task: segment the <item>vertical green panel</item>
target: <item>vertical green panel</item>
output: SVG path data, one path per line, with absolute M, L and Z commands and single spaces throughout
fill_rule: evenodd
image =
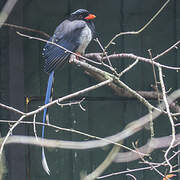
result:
M 8 104 L 9 99 L 8 90 L 8 75 L 7 73 L 9 69 L 8 68 L 9 61 L 8 58 L 8 32 L 7 28 L 2 28 L 0 31 L 0 103 Z M 0 163 L 0 178 L 3 179 L 4 179 L 8 176 L 6 158 L 7 160 L 7 158 L 4 153 L 6 151 L 4 151 L 1 158 Z M 10 126 L 6 123 L 0 123 L 0 137 L 2 137 L 6 135 L 8 131 L 9 127 Z M 9 113 L 6 109 L 0 108 L 0 119 L 9 119 Z
M 124 9 L 123 29 L 125 32 L 128 31 L 135 31 L 137 30 L 144 25 L 146 21 L 145 19 L 146 19 L 144 15 L 142 17 L 142 12 L 144 9 L 143 4 L 145 4 L 145 2 L 143 3 L 142 1 L 140 4 L 138 0 L 134 0 L 136 1 L 124 1 L 124 6 L 123 11 Z M 132 70 L 125 74 L 124 79 L 125 83 L 129 85 L 134 89 L 142 89 L 142 87 L 144 88 L 143 78 L 145 78 L 145 73 L 144 75 L 143 70 L 144 66 L 140 63 L 137 65 Z M 124 38 L 124 52 L 131 53 L 138 55 L 143 56 L 142 51 L 142 44 L 141 46 L 142 40 L 142 35 L 132 36 L 134 35 L 125 35 Z M 132 60 L 125 60 L 125 65 L 127 66 L 133 62 Z
M 180 14 L 179 9 L 178 7 L 180 6 L 180 2 L 178 1 L 176 1 L 175 6 L 176 7 L 175 11 L 176 13 L 175 18 L 176 32 L 176 41 L 179 41 L 180 39 Z M 179 49 L 176 50 L 177 58 L 176 56 L 177 60 L 177 66 L 179 66 L 180 68 L 180 53 Z M 180 72 L 178 72 L 177 75 L 177 88 L 180 88 Z
M 0 102 L 3 103 L 8 104 L 9 99 L 8 94 L 8 80 L 9 76 L 7 72 L 9 71 L 8 64 L 9 66 L 8 45 L 8 29 L 3 27 L 0 31 Z M 8 119 L 8 117 L 9 115 L 7 110 L 5 109 L 0 108 L 0 115 L 2 119 Z M 6 129 L 7 125 L 3 124 L 1 124 L 1 132 L 2 135 L 5 135 L 5 132 L 2 132 Z
M 142 56 L 149 57 L 147 49 L 152 49 L 152 53 L 153 57 L 160 53 L 166 49 L 175 42 L 174 30 L 174 6 L 173 2 L 170 2 L 167 7 L 161 13 L 152 23 L 148 28 L 141 33 L 141 34 L 133 36 L 134 35 L 125 36 L 124 41 L 125 39 L 125 51 L 131 53 Z M 125 31 L 133 31 L 138 30 L 150 20 L 155 13 L 159 10 L 163 3 L 158 3 L 155 1 L 150 1 L 148 5 L 145 1 L 140 3 L 137 1 L 133 1 L 133 4 L 126 0 L 124 10 L 124 19 L 125 23 L 124 28 Z M 142 64 L 138 65 L 134 71 L 129 72 L 126 77 L 126 82 L 134 88 L 139 87 L 137 88 L 144 89 L 149 90 L 152 83 L 154 83 L 151 65 L 146 65 Z M 171 80 L 176 77 L 176 72 L 174 71 L 165 70 L 166 74 L 167 89 L 175 86 L 176 82 Z M 173 66 L 177 64 L 175 59 L 174 52 L 173 52 L 160 59 L 161 63 Z M 136 70 L 136 76 L 133 75 Z M 151 3 L 151 9 L 149 7 Z
M 176 41 L 179 41 L 180 39 L 180 13 L 179 9 L 180 5 L 180 1 L 175 1 L 175 12 L 176 12 L 175 16 L 175 20 L 176 34 Z M 179 49 L 176 50 L 177 58 L 176 56 L 177 66 L 180 67 L 180 53 Z M 179 90 L 180 86 L 180 72 L 178 72 L 177 75 L 177 87 Z M 178 163 L 177 161 L 178 165 L 178 170 L 180 166 L 180 157 L 178 154 Z M 180 149 L 179 145 L 178 147 L 178 151 Z M 180 173 L 178 173 L 178 178 L 180 175 Z M 179 133 L 179 129 L 178 127 L 178 131 Z
M 126 104 L 126 108 L 124 112 L 124 120 L 126 124 L 126 125 L 141 117 L 145 113 L 142 113 L 142 109 L 145 110 L 145 108 L 141 108 L 144 106 L 139 105 L 141 104 L 137 102 L 127 101 Z M 131 148 L 134 149 L 133 144 L 136 144 L 138 141 L 138 146 L 141 146 L 144 142 L 147 137 L 146 136 L 143 131 L 141 131 L 139 132 L 125 140 L 124 143 L 126 146 Z M 133 162 L 126 163 L 126 169 L 134 169 L 139 167 L 138 162 L 139 161 L 131 161 Z M 143 172 L 141 171 L 133 173 L 132 173 L 135 177 L 140 179 L 144 179 L 143 176 Z M 127 176 L 127 180 L 129 180 L 132 178 L 128 177 Z M 128 150 L 124 150 L 122 151 L 126 151 Z M 121 178 L 123 177 L 121 176 L 120 176 Z
M 120 101 L 106 100 L 104 101 L 93 101 L 89 102 L 89 118 L 91 133 L 92 134 L 98 137 L 106 137 L 115 134 L 123 129 L 125 125 L 124 113 L 125 109 L 124 102 Z M 106 157 L 107 155 L 110 151 L 112 147 L 112 145 L 110 145 L 105 147 L 92 150 L 91 156 L 92 170 L 95 170 L 103 161 Z M 107 174 L 123 170 L 125 168 L 125 164 L 123 165 L 118 165 L 113 163 L 103 174 Z M 112 178 L 114 179 L 120 179 L 117 176 Z M 111 178 L 109 178 L 109 179 L 113 179 Z
M 40 54 L 39 44 L 40 42 L 34 40 L 34 41 L 27 39 L 24 38 L 24 52 L 25 56 L 24 60 L 25 72 L 25 95 L 28 96 L 35 96 L 40 95 L 40 83 L 39 70 L 40 66 L 39 61 L 39 52 Z M 27 1 L 24 5 L 24 19 L 23 19 L 25 28 L 26 27 L 29 27 L 33 29 L 39 30 L 39 20 L 40 22 L 42 18 L 40 18 L 40 11 L 38 11 L 38 7 L 35 5 L 34 1 Z M 34 36 L 40 36 L 35 33 L 25 32 L 28 34 Z M 33 10 L 33 14 L 32 12 Z
M 72 129 L 78 130 L 82 132 L 89 133 L 90 133 L 89 127 L 87 103 L 87 101 L 84 101 L 82 104 L 86 110 L 85 112 L 80 109 L 81 108 L 77 106 L 79 105 L 75 105 L 71 106 L 71 113 Z M 82 173 L 90 172 L 89 171 L 91 166 L 90 161 L 90 156 L 89 151 L 85 150 L 80 150 L 82 151 L 77 150 L 73 150 L 73 155 L 72 153 L 73 159 L 73 167 L 72 172 L 73 170 L 73 175 L 74 179 L 80 179 L 81 172 Z M 72 140 L 75 141 L 85 141 L 89 139 L 88 137 L 73 133 L 72 136 Z

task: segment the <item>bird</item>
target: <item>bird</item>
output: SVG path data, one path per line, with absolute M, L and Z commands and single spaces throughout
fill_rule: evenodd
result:
M 44 59 L 44 70 L 49 76 L 45 100 L 45 104 L 48 104 L 52 99 L 53 88 L 54 80 L 54 72 L 57 68 L 61 68 L 68 62 L 68 58 L 69 58 L 72 52 L 78 54 L 84 55 L 86 49 L 88 45 L 94 37 L 95 35 L 95 26 L 92 20 L 97 17 L 96 16 L 85 9 L 79 9 L 71 13 L 69 17 L 59 24 L 55 30 L 53 35 L 45 45 L 42 51 L 42 55 Z M 50 172 L 45 155 L 44 148 L 43 146 L 42 148 L 42 165 L 47 174 L 50 175 Z M 47 113 L 48 108 L 45 108 L 43 114 L 43 123 L 48 122 L 49 120 L 48 111 Z M 45 128 L 43 124 L 42 131 L 42 138 L 44 138 Z M 59 48 L 62 47 L 64 48 Z

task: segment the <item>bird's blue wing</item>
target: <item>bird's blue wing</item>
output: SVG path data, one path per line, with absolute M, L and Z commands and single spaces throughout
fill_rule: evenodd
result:
M 48 43 L 48 41 L 43 49 L 43 56 L 45 60 L 44 67 L 44 71 L 48 73 L 49 73 L 54 70 L 55 70 L 56 67 L 63 66 L 70 54 L 70 52 L 67 52 L 66 49 L 72 52 L 75 52 L 78 48 L 81 42 L 80 42 L 79 38 L 81 34 L 82 29 L 85 27 L 85 22 L 81 21 L 70 21 L 66 20 L 58 26 L 54 34 L 49 40 L 49 41 L 53 43 Z
M 64 48 L 69 50 L 73 52 L 74 51 L 77 49 L 77 45 L 76 44 L 72 42 L 68 42 L 68 40 L 64 39 L 62 39 L 56 42 L 57 45 L 52 44 L 48 43 L 45 45 L 43 55 L 45 59 L 44 67 L 44 71 L 48 73 L 49 73 L 55 69 L 55 68 L 59 66 L 63 66 L 66 61 L 65 61 L 68 57 L 70 54 L 70 53 L 63 49 L 57 46 L 58 45 L 64 47 Z

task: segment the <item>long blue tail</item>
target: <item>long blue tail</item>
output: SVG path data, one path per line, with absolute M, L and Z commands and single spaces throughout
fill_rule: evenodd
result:
M 49 76 L 47 89 L 46 92 L 45 104 L 48 104 L 52 99 L 53 84 L 54 80 L 54 71 L 52 71 Z M 42 164 L 44 169 L 49 176 L 50 174 L 50 172 L 47 162 L 44 150 L 44 147 L 42 147 Z M 47 122 L 49 121 L 48 114 L 48 109 L 46 108 L 44 109 L 43 118 L 43 123 Z M 44 138 L 44 135 L 45 127 L 43 124 L 42 129 L 42 138 Z

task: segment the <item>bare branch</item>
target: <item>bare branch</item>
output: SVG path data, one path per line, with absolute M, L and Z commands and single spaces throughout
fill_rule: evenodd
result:
M 180 67 L 176 67 L 164 65 L 154 61 L 154 60 L 158 59 L 155 57 L 151 59 L 153 60 L 146 58 L 142 57 L 134 55 L 135 54 L 129 53 L 122 53 L 120 54 L 114 54 L 107 56 L 110 58 L 117 59 L 121 58 L 125 58 L 136 59 L 134 60 L 138 59 L 140 61 L 145 62 L 151 64 L 152 64 L 152 60 L 153 61 L 153 64 L 158 67 L 160 66 L 160 67 L 169 69 L 174 70 L 180 70 Z M 180 41 L 177 42 L 180 43 Z M 102 59 L 105 60 L 105 58 Z M 159 55 L 158 58 L 160 57 Z M 95 58 L 95 55 L 94 56 Z
M 159 67 L 159 75 L 161 87 L 162 88 L 163 98 L 166 108 L 167 113 L 171 124 L 172 134 L 172 140 L 170 144 L 170 145 L 166 151 L 164 156 L 166 161 L 168 164 L 170 168 L 170 172 L 172 172 L 172 168 L 173 168 L 169 161 L 168 162 L 168 158 L 167 157 L 169 152 L 172 148 L 174 144 L 175 140 L 175 127 L 173 119 L 171 115 L 170 108 L 169 110 L 169 105 L 167 100 L 165 87 L 163 79 L 162 69 L 163 68 Z
M 38 140 L 38 138 L 36 128 L 36 114 L 34 114 L 33 121 L 33 126 L 34 134 L 37 140 Z
M 135 180 L 137 180 L 136 177 L 131 174 L 126 174 L 126 176 L 130 176 L 131 177 Z
M 151 138 L 146 145 L 143 146 L 139 148 L 136 148 L 136 151 L 141 152 L 143 154 L 149 154 L 155 150 L 156 149 L 164 148 L 169 146 L 171 144 L 172 138 L 171 136 L 164 136 L 166 137 L 155 138 Z M 138 153 L 130 152 L 121 152 L 123 153 L 118 153 L 118 154 L 114 160 L 114 162 L 120 163 L 121 162 L 130 162 L 138 159 L 141 158 Z M 176 139 L 173 145 L 174 145 L 178 146 L 176 145 L 180 144 L 180 134 L 177 134 L 176 137 Z
M 10 136 L 6 142 L 6 144 L 14 143 L 29 144 L 40 146 L 42 146 L 54 148 L 58 148 L 75 149 L 82 149 L 82 145 L 81 147 L 79 146 L 81 143 L 83 144 L 86 142 L 73 142 L 69 141 L 53 140 L 44 139 L 38 138 L 38 142 L 37 139 L 35 137 L 25 136 Z M 149 153 L 158 148 L 163 148 L 167 146 L 171 143 L 171 139 L 173 139 L 169 136 L 165 136 L 167 137 L 156 138 L 152 138 L 147 144 L 140 148 L 136 149 L 139 153 L 139 154 L 136 152 L 128 152 L 118 153 L 118 154 L 115 159 L 114 156 L 111 156 L 112 160 L 119 163 L 120 162 L 129 162 L 137 159 L 141 157 L 138 155 L 141 154 L 141 155 Z M 177 134 L 175 144 L 178 145 L 180 140 L 180 134 Z M 2 143 L 4 138 L 0 138 L 0 143 Z M 116 152 L 118 152 L 118 149 L 116 149 Z
M 112 149 L 111 151 L 102 163 L 91 173 L 84 178 L 81 179 L 86 180 L 93 180 L 95 179 L 104 172 L 107 167 L 109 167 L 109 166 L 112 162 L 116 156 L 120 149 L 120 146 L 116 146 L 116 144 Z M 122 144 L 122 142 L 117 142 L 120 144 Z
M 136 61 L 129 65 L 128 67 L 118 74 L 118 77 L 120 77 L 127 72 L 136 65 L 139 61 L 137 58 Z
M 26 27 L 13 24 L 5 23 L 1 23 L 0 21 L 0 26 L 5 26 L 16 29 L 20 30 L 24 30 L 25 31 L 37 33 L 44 36 L 44 37 L 49 38 L 51 38 L 49 37 L 51 36 L 46 33 L 45 32 L 30 28 Z
M 141 130 L 144 126 L 146 124 L 150 121 L 150 117 L 151 115 L 153 119 L 155 119 L 162 113 L 160 112 L 155 110 L 151 113 L 148 113 L 148 114 L 144 116 L 139 119 L 128 124 L 127 128 L 122 131 L 123 132 L 118 133 L 115 135 L 110 136 L 106 138 L 97 138 L 96 136 L 92 136 L 92 138 L 100 139 L 100 141 L 98 140 L 94 140 L 83 142 L 63 141 L 51 140 L 47 140 L 46 143 L 49 142 L 48 147 L 56 147 L 57 143 L 60 148 L 75 149 L 87 149 L 101 147 L 105 146 L 111 143 L 116 144 L 114 145 L 119 145 L 118 143 L 114 143 L 129 137 L 135 133 Z M 1 143 L 22 143 L 29 144 L 28 141 L 30 142 L 28 138 L 23 136 L 24 140 L 23 141 L 20 135 L 20 137 L 18 136 L 21 140 L 12 138 L 13 136 L 8 137 L 11 138 L 10 140 L 6 138 L 3 139 L 2 138 Z M 180 96 L 180 90 L 175 90 L 168 98 L 167 97 L 168 103 L 172 103 L 174 100 Z M 39 138 L 38 140 L 40 145 L 47 146 L 44 141 Z M 34 140 L 31 136 L 32 141 L 34 145 L 38 145 L 37 140 L 34 142 Z M 163 103 L 160 104 L 161 108 L 165 108 L 165 104 Z M 20 123 L 20 120 L 19 120 L 14 124 Z M 29 113 L 26 114 L 32 115 L 33 113 L 31 112 Z M 75 132 L 75 130 L 71 130 L 71 132 Z M 20 118 L 23 119 L 23 116 Z M 7 139 L 6 140 L 6 141 L 3 140 Z
M 75 101 L 67 103 L 61 103 L 57 102 L 58 105 L 62 107 L 65 106 L 77 105 L 78 104 L 80 108 L 84 111 L 86 111 L 86 109 L 82 107 L 81 103 L 86 99 L 84 98 L 79 101 Z
M 148 166 L 148 167 L 139 168 L 133 169 L 128 169 L 124 171 L 118 172 L 116 172 L 102 176 L 96 178 L 98 179 L 102 179 L 107 178 L 113 176 L 124 174 L 128 173 L 142 171 L 149 170 L 152 168 Z M 157 166 L 159 165 L 155 166 L 155 167 L 159 167 Z
M 7 19 L 14 7 L 18 0 L 7 0 L 7 1 L 0 13 L 0 21 L 1 25 L 0 23 L 0 29 L 2 25 Z
M 126 32 L 122 32 L 114 36 L 106 46 L 105 48 L 105 52 L 111 44 L 114 44 L 114 40 L 123 35 L 135 35 L 139 34 L 147 28 L 152 22 L 161 12 L 167 5 L 170 1 L 171 0 L 167 0 L 164 4 L 152 18 L 140 29 L 137 31 Z
M 14 108 L 0 103 L 0 106 L 14 112 L 15 112 L 22 116 L 16 121 L 10 121 L 11 125 L 7 134 L 4 138 L 0 138 L 0 154 L 1 154 L 5 145 L 12 143 L 30 144 L 45 147 L 69 149 L 89 149 L 103 147 L 113 143 L 114 146 L 108 155 L 98 167 L 92 172 L 81 177 L 82 180 L 93 180 L 99 177 L 113 161 L 118 162 L 129 162 L 141 158 L 141 163 L 150 166 L 147 167 L 121 172 L 119 174 L 125 173 L 132 178 L 136 180 L 136 177 L 129 173 L 140 170 L 150 169 L 155 171 L 165 178 L 168 177 L 163 175 L 157 168 L 161 166 L 170 167 L 170 171 L 171 173 L 176 166 L 171 165 L 170 160 L 171 160 L 180 153 L 180 151 L 173 152 L 172 156 L 168 157 L 170 150 L 179 144 L 180 138 L 180 134 L 175 135 L 175 125 L 173 119 L 175 116 L 180 115 L 180 107 L 173 101 L 179 97 L 180 97 L 180 90 L 174 91 L 168 98 L 163 79 L 162 68 L 165 68 L 173 70 L 180 70 L 180 67 L 174 67 L 161 64 L 156 61 L 157 60 L 179 45 L 180 41 L 177 42 L 169 48 L 153 58 L 150 49 L 149 52 L 150 58 L 146 58 L 126 53 L 108 55 L 106 51 L 114 42 L 117 38 L 123 35 L 135 35 L 139 34 L 147 28 L 157 17 L 171 0 L 167 0 L 164 4 L 152 18 L 141 28 L 138 31 L 122 32 L 114 36 L 109 42 L 105 48 L 97 38 L 96 40 L 102 51 L 102 53 L 94 53 L 86 54 L 84 57 L 73 52 L 53 42 L 37 37 L 32 36 L 17 32 L 20 36 L 35 40 L 52 44 L 62 49 L 66 52 L 71 54 L 69 62 L 77 65 L 84 69 L 87 74 L 101 82 L 95 85 L 57 99 L 31 112 L 25 113 Z M 81 103 L 84 99 L 72 102 L 72 98 L 76 97 L 88 92 L 96 89 L 105 85 L 109 86 L 112 90 L 122 97 L 136 98 L 148 108 L 149 113 L 142 117 L 128 124 L 122 131 L 108 137 L 103 138 L 72 129 L 63 128 L 50 124 L 36 122 L 36 117 L 38 113 L 55 104 L 62 106 L 69 105 L 78 104 L 82 110 L 86 110 L 82 107 Z M 136 91 L 120 80 L 120 77 L 132 69 L 139 61 L 151 64 L 152 65 L 156 87 L 155 88 L 156 92 Z M 56 129 L 76 133 L 93 139 L 92 140 L 84 141 L 69 141 L 45 139 L 39 138 L 36 131 L 37 125 L 50 127 Z M 123 144 L 123 140 L 135 134 L 149 124 L 151 122 L 151 138 L 146 145 L 139 147 L 134 146 L 134 149 L 128 147 Z M 153 135 L 154 134 L 153 125 L 154 120 L 158 118 L 163 113 L 167 115 L 171 124 L 172 136 L 167 136 L 160 138 L 154 138 Z M 32 124 L 35 137 L 19 136 L 13 136 L 13 131 L 20 123 Z M 168 147 L 165 153 L 163 162 L 159 163 L 147 160 L 143 157 L 150 155 L 149 154 L 156 149 L 163 148 Z M 112 65 L 110 60 L 115 59 L 119 59 L 121 58 L 129 58 L 133 60 L 133 63 L 120 72 L 114 67 Z M 50 37 L 46 33 L 29 28 L 6 23 L 5 22 L 14 5 L 9 8 L 9 14 L 0 22 L 0 26 L 7 26 L 13 28 L 36 33 L 43 35 L 48 38 Z M 106 67 L 109 71 L 104 71 L 83 61 L 78 61 L 82 59 L 88 61 L 88 62 Z M 155 71 L 156 66 L 159 71 L 159 77 L 162 89 L 162 93 L 159 92 L 157 79 Z M 145 97 L 157 99 L 159 102 L 159 106 L 151 104 Z M 32 122 L 23 121 L 25 117 L 28 117 L 33 116 Z M 124 148 L 130 150 L 127 152 L 119 152 L 120 148 Z M 5 7 L 11 0 L 8 0 L 7 4 L 4 7 L 4 12 L 6 12 Z M 160 98 L 163 98 L 164 102 L 160 103 Z M 3 10 L 0 15 L 0 21 L 2 18 Z M 178 113 L 171 113 L 170 108 L 174 111 Z M 75 59 L 78 55 L 79 60 Z M 0 122 L 9 122 L 5 120 Z M 17 0 L 14 1 L 16 4 Z M 90 59 L 95 59 L 95 61 Z
M 11 126 L 5 138 L 4 137 L 0 148 L 0 155 L 1 157 L 4 147 L 4 146 L 6 143 L 6 142 L 11 134 L 12 134 L 12 132 L 14 129 L 20 122 L 22 120 L 27 116 L 23 115 L 22 115 L 18 121 L 16 121 L 16 123 L 12 125 L 12 128 Z
M 77 92 L 63 97 L 49 103 L 45 105 L 34 111 L 27 113 L 26 113 L 20 117 L 20 119 L 14 124 L 13 125 L 8 132 L 6 136 L 3 140 L 2 144 L 0 148 L 0 155 L 1 155 L 5 144 L 15 127 L 26 117 L 31 116 L 43 110 L 43 109 L 48 107 L 59 102 L 69 99 L 76 96 L 90 91 L 96 89 L 109 83 L 113 80 L 111 79 L 109 79 L 105 81 L 98 84 L 82 90 Z
M 155 109 L 159 111 L 161 111 L 161 110 L 152 105 L 144 98 L 140 95 L 134 90 L 132 89 L 120 80 L 115 76 L 109 73 L 97 68 L 86 63 L 81 61 L 79 61 L 75 59 L 73 60 L 72 61 L 72 62 L 79 66 L 83 67 L 89 74 L 90 72 L 92 76 L 93 75 L 95 74 L 96 77 L 99 76 L 103 79 L 104 79 L 104 80 L 109 78 L 111 79 L 112 77 L 113 81 L 108 84 L 115 83 L 122 87 L 127 91 L 133 95 L 135 97 L 147 107 L 149 108 L 147 109 Z
M 52 44 L 64 50 L 66 51 L 64 52 L 69 52 L 69 53 L 74 55 L 80 58 L 81 59 L 82 59 L 86 60 L 95 64 L 102 64 L 94 61 L 92 61 L 92 60 L 80 55 L 73 52 L 67 49 L 62 46 L 58 45 L 58 44 L 51 41 L 50 41 L 40 38 L 28 35 L 18 32 L 17 33 L 17 34 L 23 37 L 29 38 L 30 39 L 37 40 L 42 42 L 46 42 L 47 43 Z
M 5 105 L 1 103 L 0 102 L 0 106 L 11 111 L 13 111 L 19 114 L 24 115 L 25 115 L 25 113 L 12 107 Z
M 157 78 L 154 65 L 154 61 L 151 59 L 153 59 L 152 54 L 150 49 L 147 51 L 149 52 L 150 58 L 152 62 L 152 67 L 154 79 L 155 85 L 155 89 L 158 95 L 158 102 L 160 105 L 160 98 L 158 86 Z

